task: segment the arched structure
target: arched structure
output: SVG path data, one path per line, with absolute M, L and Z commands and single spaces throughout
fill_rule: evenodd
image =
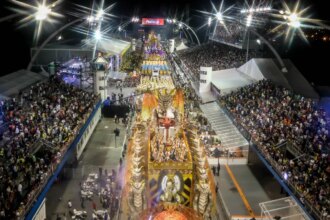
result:
M 38 56 L 40 52 L 51 40 L 65 29 L 76 23 L 84 21 L 84 19 L 83 18 L 79 18 L 75 20 L 74 20 L 67 24 L 62 27 L 54 32 L 42 43 L 40 47 L 39 46 L 35 53 L 31 59 L 27 68 L 28 71 L 30 71 L 32 67 L 33 63 L 36 59 Z

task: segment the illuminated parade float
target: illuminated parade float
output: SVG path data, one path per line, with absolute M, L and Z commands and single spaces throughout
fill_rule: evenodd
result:
M 197 134 L 198 128 L 193 120 L 189 120 L 189 114 L 184 112 L 184 92 L 180 89 L 175 89 L 171 77 L 161 78 L 161 76 L 156 76 L 147 78 L 141 80 L 140 90 L 144 92 L 137 102 L 141 111 L 137 113 L 130 140 L 128 147 L 127 168 L 125 178 L 126 184 L 123 193 L 123 206 L 127 206 L 127 210 L 125 210 L 132 219 L 153 219 L 157 220 L 174 219 L 209 219 L 211 214 L 214 210 L 213 206 L 214 184 L 212 181 L 211 174 L 207 160 L 199 135 Z

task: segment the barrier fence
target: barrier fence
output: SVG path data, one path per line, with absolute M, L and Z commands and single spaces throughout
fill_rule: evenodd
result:
M 231 120 L 245 138 L 249 141 L 250 145 L 257 153 L 259 157 L 267 166 L 267 167 L 272 173 L 281 185 L 297 202 L 303 209 L 307 213 L 311 213 L 313 216 L 308 215 L 312 219 L 316 218 L 318 219 L 322 219 L 322 215 L 319 211 L 315 209 L 313 204 L 306 200 L 302 203 L 300 199 L 302 192 L 299 191 L 294 183 L 288 179 L 286 181 L 283 177 L 282 169 L 278 163 L 265 151 L 265 147 L 261 146 L 261 143 L 257 142 L 253 137 L 249 131 L 240 123 L 239 119 L 234 116 L 227 108 L 224 103 L 220 103 L 217 99 L 217 102 L 221 107 L 225 113 Z M 287 145 L 291 146 L 295 146 L 294 149 L 299 149 L 299 147 L 295 145 L 291 142 L 287 142 L 286 146 Z
M 29 199 L 23 208 L 25 209 L 21 211 L 21 215 L 20 213 L 21 219 L 25 216 L 25 219 L 32 219 L 53 183 L 61 171 L 64 165 L 72 154 L 74 149 L 75 149 L 85 131 L 101 105 L 101 101 L 99 98 L 90 114 L 86 116 L 77 128 L 75 132 L 76 136 L 70 139 L 61 149 L 61 155 L 50 167 L 43 182 L 39 184 L 39 186 L 29 193 Z

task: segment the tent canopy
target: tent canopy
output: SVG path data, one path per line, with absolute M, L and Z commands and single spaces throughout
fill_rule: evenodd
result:
M 319 96 L 315 90 L 299 71 L 293 64 L 290 60 L 284 60 L 286 66 L 288 70 L 288 73 L 284 73 L 280 70 L 276 64 L 273 59 L 265 58 L 254 58 L 249 61 L 238 68 L 228 69 L 217 71 L 213 71 L 212 76 L 212 82 L 219 90 L 220 88 L 222 94 L 226 94 L 236 89 L 252 83 L 259 80 L 264 79 L 270 80 L 277 85 L 283 86 L 284 87 L 306 97 L 318 100 Z
M 250 84 L 257 81 L 240 72 L 237 69 L 233 68 L 229 69 L 217 71 L 213 71 L 212 74 L 212 83 L 220 90 L 222 95 L 228 94 L 229 93 L 239 88 Z
M 107 39 L 102 39 L 98 41 L 97 46 L 97 50 L 100 51 L 101 51 L 107 54 L 119 55 L 121 54 L 130 47 L 130 42 L 125 41 L 113 38 L 105 38 Z M 88 47 L 94 48 L 95 44 L 95 41 L 91 40 L 86 40 L 84 44 Z
M 109 79 L 115 80 L 119 80 L 123 81 L 125 78 L 127 74 L 128 73 L 113 71 L 109 71 L 108 78 Z
M 23 90 L 31 85 L 36 83 L 40 81 L 46 80 L 48 77 L 44 74 L 40 74 L 29 71 L 22 69 L 15 72 L 9 74 L 2 77 L 0 77 L 0 96 L 3 98 L 10 97 L 19 93 L 19 91 Z

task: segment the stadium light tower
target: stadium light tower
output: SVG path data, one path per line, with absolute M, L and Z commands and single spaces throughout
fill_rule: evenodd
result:
M 41 50 L 55 37 L 64 30 L 69 27 L 77 23 L 82 23 L 86 21 L 86 22 L 90 24 L 93 23 L 97 23 L 97 25 L 96 29 L 94 33 L 94 38 L 95 38 L 97 44 L 98 40 L 96 39 L 101 39 L 102 38 L 101 27 L 101 22 L 108 17 L 114 16 L 108 12 L 115 6 L 115 3 L 108 6 L 109 7 L 103 8 L 103 5 L 104 1 L 102 1 L 101 7 L 96 11 L 96 15 L 94 17 L 93 15 L 89 16 L 79 16 L 74 20 L 63 26 L 55 31 L 39 46 L 38 46 L 36 51 L 30 61 L 27 67 L 27 70 L 31 70 L 32 66 L 32 65 L 38 56 Z M 45 18 L 43 17 L 48 17 L 44 15 L 54 16 L 58 16 L 60 15 L 56 13 L 51 10 L 45 10 L 44 8 L 40 8 L 42 9 L 39 13 L 39 18 Z M 18 4 L 25 7 L 31 8 L 31 6 L 25 3 L 20 2 L 16 4 Z M 56 2 L 52 4 L 50 8 L 52 8 L 56 6 L 61 0 L 57 0 Z M 77 6 L 88 10 L 95 11 L 92 9 L 90 9 L 83 6 L 77 5 Z M 95 55 L 95 51 L 93 54 L 93 59 Z M 14 2 L 18 2 L 19 1 L 13 0 Z M 43 0 L 44 3 L 47 0 Z M 35 8 L 37 7 L 32 7 Z M 49 19 L 44 19 L 47 20 Z
M 289 5 L 283 1 L 283 9 L 278 11 L 278 14 L 271 14 L 274 18 L 273 22 L 277 24 L 273 29 L 268 32 L 273 33 L 278 37 L 284 36 L 284 41 L 290 46 L 293 40 L 296 35 L 308 44 L 308 40 L 304 32 L 304 29 L 325 29 L 330 30 L 330 26 L 318 19 L 312 18 L 310 14 L 308 14 L 310 7 L 301 7 L 300 0 L 297 0 L 294 5 Z
M 251 27 L 251 26 L 253 22 L 253 13 L 257 10 L 252 8 L 251 8 L 247 10 L 245 9 L 241 9 L 241 13 L 248 13 L 248 15 L 245 23 L 237 22 L 237 25 L 245 27 L 247 30 L 248 37 L 249 39 L 249 34 L 250 32 L 257 36 L 259 38 L 260 42 L 263 42 L 272 52 L 278 61 L 281 67 L 281 71 L 285 73 L 287 72 L 287 69 L 282 59 L 274 47 L 270 44 L 268 40 L 267 40 Z M 220 16 L 219 12 L 228 12 L 233 8 L 232 6 L 224 10 L 222 7 L 223 2 L 222 2 L 219 10 L 215 11 L 218 13 L 213 13 L 201 11 L 199 11 L 205 14 L 210 14 L 218 20 L 219 20 Z M 258 11 L 268 11 L 272 10 L 271 7 L 265 7 L 267 8 L 258 9 Z M 214 8 L 213 2 L 212 4 L 213 8 Z M 248 51 L 247 53 L 247 58 L 248 56 Z
M 189 30 L 193 33 L 194 37 L 195 37 L 198 44 L 199 45 L 200 45 L 200 41 L 195 31 L 188 25 L 182 21 L 178 21 L 174 18 L 175 19 L 169 19 L 171 20 L 173 24 L 178 25 L 179 28 L 183 30 L 186 28 L 186 30 Z M 188 31 L 186 32 L 190 33 Z
M 298 15 L 295 13 L 291 13 L 287 18 L 288 22 L 288 25 L 294 28 L 299 28 L 301 25 L 301 23 L 300 23 Z
M 208 19 L 208 26 L 210 27 L 212 23 L 212 18 L 210 16 Z
M 246 22 L 246 26 L 249 27 L 250 27 L 253 19 L 252 13 L 250 13 L 247 17 Z
M 47 18 L 51 11 L 51 9 L 48 5 L 47 7 L 43 2 L 43 4 L 38 6 L 38 9 L 35 15 L 35 19 L 41 21 L 41 20 L 45 20 Z
M 41 44 L 33 55 L 33 56 L 30 61 L 28 65 L 27 70 L 30 71 L 34 62 L 38 56 L 41 50 L 55 37 L 64 30 L 69 27 L 76 23 L 83 22 L 88 19 L 80 18 L 76 18 L 78 19 L 74 20 L 67 24 L 63 26 L 59 29 L 54 32 Z
M 31 4 L 16 0 L 9 1 L 19 7 L 18 8 L 14 7 L 10 7 L 10 10 L 16 13 L 0 19 L 0 22 L 17 17 L 22 16 L 26 16 L 18 21 L 19 27 L 23 27 L 35 22 L 36 23 L 35 30 L 35 35 L 34 39 L 36 43 L 37 42 L 42 30 L 44 22 L 55 23 L 57 18 L 64 17 L 60 14 L 54 10 L 60 2 L 60 0 L 58 0 L 54 3 L 50 4 L 47 3 L 47 0 L 42 0 L 42 2 L 34 1 L 33 0 Z M 31 2 L 30 0 L 26 2 Z
M 216 13 L 216 17 L 218 21 L 222 24 L 224 24 L 224 19 L 223 18 L 222 11 L 221 13 L 220 11 Z
M 102 34 L 100 30 L 98 29 L 97 29 L 94 34 L 94 36 L 97 41 L 102 39 Z

